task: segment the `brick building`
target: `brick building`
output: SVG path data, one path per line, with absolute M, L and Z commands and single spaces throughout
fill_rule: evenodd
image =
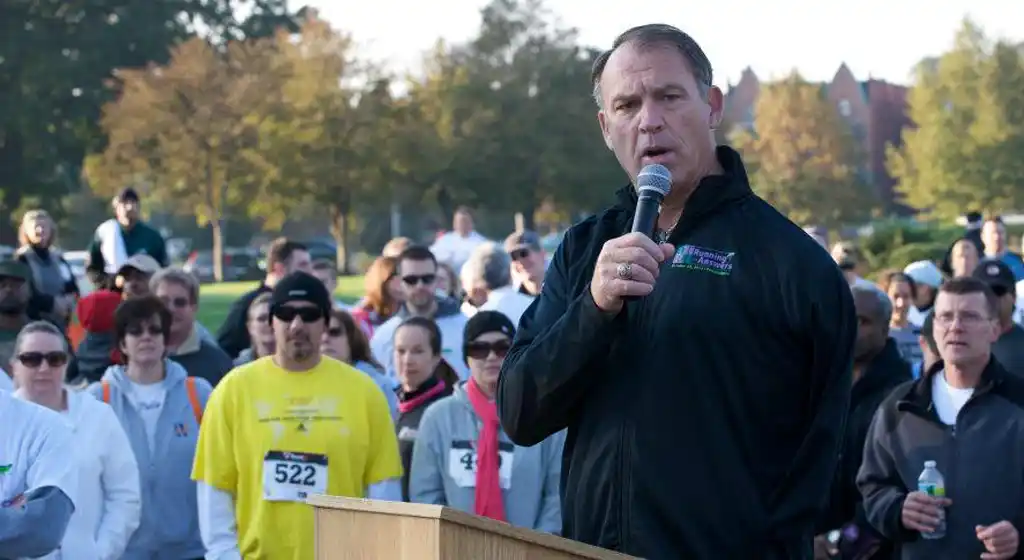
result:
M 844 63 L 838 69 L 831 82 L 824 84 L 828 97 L 849 125 L 854 136 L 862 144 L 866 159 L 863 171 L 868 181 L 876 190 L 887 211 L 901 211 L 894 199 L 894 181 L 885 168 L 885 152 L 887 144 L 900 145 L 902 129 L 910 124 L 907 114 L 906 101 L 907 88 L 880 80 L 870 79 L 860 82 Z M 729 86 L 726 96 L 725 120 L 735 126 L 753 129 L 754 110 L 761 86 L 760 80 L 751 69 L 747 68 L 741 75 L 739 82 Z

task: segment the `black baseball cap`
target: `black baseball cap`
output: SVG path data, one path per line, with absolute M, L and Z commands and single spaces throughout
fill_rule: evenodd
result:
M 504 241 L 504 249 L 507 253 L 511 254 L 518 250 L 527 249 L 537 251 L 541 249 L 540 239 L 539 235 L 532 231 L 527 230 L 511 233 Z
M 139 202 L 140 198 L 137 192 L 134 188 L 130 187 L 124 187 L 118 194 L 116 198 L 118 202 Z
M 287 275 L 278 281 L 273 288 L 269 307 L 272 311 L 276 308 L 289 302 L 298 301 L 309 302 L 320 309 L 325 319 L 329 320 L 333 305 L 330 295 L 323 283 L 317 278 L 305 272 L 297 271 Z
M 995 259 L 983 259 L 974 270 L 972 276 L 984 282 L 999 296 L 1009 293 L 1015 293 L 1016 279 L 1012 271 L 1006 264 L 999 260 Z

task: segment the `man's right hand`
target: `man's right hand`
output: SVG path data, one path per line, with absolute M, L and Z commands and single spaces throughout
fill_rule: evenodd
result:
M 903 503 L 901 515 L 901 519 L 903 526 L 910 530 L 922 532 L 932 532 L 939 526 L 942 507 L 948 507 L 952 502 L 947 498 L 933 497 L 924 492 L 916 491 L 908 494 Z
M 624 297 L 633 296 L 644 297 L 652 292 L 659 273 L 660 264 L 672 256 L 674 249 L 670 244 L 658 244 L 643 234 L 633 232 L 605 242 L 597 259 L 590 287 L 592 297 L 597 305 L 604 312 L 615 313 L 622 309 Z

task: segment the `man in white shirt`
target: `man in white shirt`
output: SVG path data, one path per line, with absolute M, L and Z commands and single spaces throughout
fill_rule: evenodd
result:
M 0 493 L 0 558 L 40 557 L 54 551 L 59 547 L 75 507 L 71 497 L 75 495 L 77 475 L 76 465 L 67 458 L 72 455 L 72 431 L 63 418 L 57 413 L 38 405 L 15 398 L 10 391 L 0 391 Z
M 438 261 L 450 264 L 457 274 L 475 247 L 488 240 L 475 231 L 473 219 L 469 209 L 463 205 L 456 210 L 453 219 L 453 231 L 445 233 L 437 239 L 430 249 Z
M 479 306 L 478 311 L 491 310 L 501 312 L 509 318 L 514 325 L 518 325 L 521 316 L 535 299 L 533 296 L 525 295 L 512 285 L 511 274 L 511 256 L 495 243 L 490 242 L 477 246 L 464 267 L 463 274 L 476 286 L 480 286 L 486 293 L 486 301 Z
M 1024 381 L 1001 366 L 992 354 L 992 346 L 999 335 L 998 298 L 982 279 L 960 276 L 941 284 L 934 305 L 933 332 L 942 361 L 935 363 L 916 381 L 897 387 L 876 412 L 865 443 L 863 461 L 857 480 L 867 521 L 886 538 L 899 545 L 903 559 L 960 558 L 1015 558 L 1018 552 L 1020 521 L 1024 516 L 1024 505 L 1020 498 L 1024 488 L 1020 473 L 1024 471 L 1024 454 L 1019 443 L 1024 439 Z M 928 461 L 946 476 L 943 488 L 919 488 L 917 480 Z M 944 515 L 950 505 L 956 509 L 953 517 Z

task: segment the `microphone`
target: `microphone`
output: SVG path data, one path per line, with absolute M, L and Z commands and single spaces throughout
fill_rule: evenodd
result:
M 643 167 L 637 178 L 638 199 L 631 232 L 639 232 L 655 240 L 655 232 L 662 202 L 671 189 L 671 173 L 665 166 L 658 164 L 651 164 Z

